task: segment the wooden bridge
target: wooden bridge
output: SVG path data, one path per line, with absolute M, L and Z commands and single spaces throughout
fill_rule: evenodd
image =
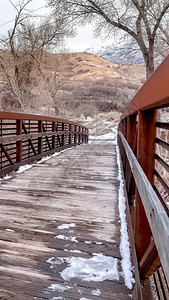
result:
M 169 140 L 168 135 L 169 125 L 168 121 L 159 121 L 156 116 L 160 108 L 169 107 L 169 56 L 141 89 L 132 101 L 122 116 L 118 131 L 118 148 L 115 141 L 95 141 L 88 144 L 88 129 L 79 124 L 65 120 L 45 117 L 0 112 L 0 127 L 1 132 L 0 143 L 1 147 L 0 174 L 2 178 L 0 188 L 1 192 L 0 197 L 1 206 L 0 219 L 0 299 L 49 299 L 53 300 L 60 299 L 100 300 L 119 299 L 152 300 L 153 296 L 150 285 L 150 277 L 156 294 L 156 299 L 169 299 L 168 291 L 169 277 L 169 227 L 168 210 L 169 178 L 168 174 L 169 168 L 168 162 Z M 131 252 L 131 264 L 128 258 L 129 248 L 126 232 L 124 216 L 124 202 L 125 198 L 128 229 Z M 118 149 L 120 149 L 121 163 Z M 133 272 L 131 266 L 135 266 Z

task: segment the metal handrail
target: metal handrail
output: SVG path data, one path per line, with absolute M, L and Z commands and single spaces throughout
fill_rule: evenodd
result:
M 79 123 L 67 120 L 37 115 L 24 114 L 16 113 L 0 112 L 0 149 L 1 147 L 0 156 L 0 177 L 1 177 L 17 169 L 22 165 L 31 163 L 42 158 L 43 157 L 73 146 L 79 145 L 83 143 L 88 143 L 88 129 Z
M 140 273 L 140 278 L 149 278 L 162 265 L 168 285 L 169 285 L 169 257 L 167 257 L 169 246 L 169 209 L 162 194 L 158 189 L 158 185 L 161 184 L 163 193 L 169 196 L 169 189 L 168 185 L 169 175 L 168 173 L 169 167 L 168 161 L 163 158 L 166 150 L 169 156 L 169 122 L 157 122 L 157 115 L 158 109 L 169 107 L 169 55 L 143 86 L 133 99 L 125 110 L 121 118 L 118 129 L 118 142 L 120 150 L 125 180 L 126 180 L 126 187 L 131 214 L 133 227 L 133 231 Z M 137 164 L 141 167 L 142 175 L 136 169 Z M 164 167 L 164 173 L 168 175 L 165 178 L 160 172 Z M 157 153 L 158 147 L 161 147 L 161 155 Z M 143 184 L 143 177 L 145 176 L 147 184 Z M 160 226 L 159 220 L 164 226 Z M 161 134 L 160 139 L 158 134 Z
M 122 119 L 126 118 L 128 116 L 136 114 L 139 110 L 156 109 L 164 107 L 168 107 L 169 101 L 169 55 L 168 55 L 161 64 L 151 76 L 145 83 L 129 104 L 123 113 L 122 117 L 120 118 Z

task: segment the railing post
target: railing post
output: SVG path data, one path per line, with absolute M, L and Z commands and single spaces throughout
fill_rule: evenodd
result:
M 155 153 L 155 142 L 156 128 L 155 123 L 156 125 L 157 116 L 156 111 L 152 110 L 148 110 L 143 112 L 139 111 L 138 114 L 138 126 L 137 149 L 137 158 L 147 177 L 151 184 L 153 185 L 154 179 L 154 175 Z M 135 214 L 135 229 L 134 227 L 136 248 L 138 259 L 140 261 L 148 248 L 151 240 L 151 232 L 142 202 L 137 191 L 136 195 Z
M 21 162 L 22 158 L 22 140 L 18 141 L 16 143 L 16 163 L 17 163 Z M 22 135 L 22 119 L 18 119 L 20 120 L 16 120 L 16 135 Z
M 84 127 L 82 127 L 82 145 L 84 142 Z
M 122 120 L 122 132 L 125 138 L 127 139 L 127 118 L 126 118 Z
M 63 148 L 65 144 L 64 136 L 65 137 L 64 133 L 62 133 L 62 144 Z M 62 125 L 62 131 L 64 131 L 65 127 L 63 122 Z
M 78 140 L 78 144 L 80 145 L 81 139 L 81 126 L 79 126 Z
M 71 130 L 71 124 L 69 124 L 69 145 L 73 144 L 72 143 Z
M 137 115 L 131 115 L 133 116 L 128 116 L 127 119 L 127 138 L 126 138 L 130 146 L 134 153 L 135 153 L 136 147 L 135 148 L 136 144 L 136 121 Z
M 128 199 L 130 207 L 131 217 L 133 227 L 134 225 L 134 207 L 135 189 L 135 184 L 134 180 L 128 161 L 127 162 L 126 171 L 127 177 L 126 175 L 126 180 L 128 195 Z M 127 140 L 130 146 L 134 153 L 136 153 L 137 139 L 136 141 L 137 137 L 136 123 L 137 115 L 127 116 Z
M 87 138 L 86 143 L 88 143 L 89 135 L 89 131 L 90 130 L 86 129 L 87 133 Z
M 122 160 L 124 172 L 125 178 L 128 176 L 128 173 L 126 177 L 126 173 L 128 170 L 128 163 L 127 161 L 125 152 L 122 150 L 123 154 L 122 152 Z M 123 119 L 121 123 L 122 125 L 121 129 L 123 134 L 126 139 L 127 139 L 127 117 L 124 119 Z M 123 147 L 122 148 L 123 150 Z
M 84 129 L 84 139 L 85 145 L 87 142 L 87 131 L 85 127 Z
M 77 132 L 76 134 L 77 130 L 77 125 L 74 125 L 74 132 L 75 130 L 74 137 L 74 143 L 76 146 L 77 140 Z
M 52 123 L 52 132 L 54 132 L 55 134 L 53 135 L 52 136 L 52 149 L 55 149 L 56 140 L 56 123 L 55 121 L 53 122 Z
M 87 133 L 88 133 L 86 128 L 85 129 L 84 131 L 85 135 L 84 139 L 85 137 L 85 143 L 87 143 Z
M 41 154 L 42 152 L 42 135 L 39 137 L 38 138 L 38 154 Z M 42 121 L 39 120 L 38 123 L 38 133 L 41 133 L 42 134 Z

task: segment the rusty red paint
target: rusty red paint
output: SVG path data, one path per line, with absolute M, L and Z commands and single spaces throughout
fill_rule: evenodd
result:
M 27 163 L 31 163 L 36 160 L 43 158 L 42 157 L 78 144 L 87 143 L 88 139 L 88 129 L 76 123 L 70 121 L 59 119 L 54 118 L 31 115 L 19 114 L 12 113 L 0 112 L 1 128 L 1 135 L 0 139 L 1 149 L 0 176 L 2 176 L 8 173 L 17 169 L 22 165 Z M 73 136 L 77 137 L 73 140 L 71 137 Z
M 151 76 L 142 87 L 136 95 L 132 100 L 124 112 L 122 116 L 123 120 L 126 116 L 135 114 L 140 110 L 154 109 L 156 108 L 167 107 L 169 104 L 169 54 L 167 57 Z
M 162 184 L 165 191 L 169 193 L 168 187 L 155 171 L 155 159 L 159 161 L 164 168 L 168 170 L 168 164 L 155 154 L 155 145 L 158 144 L 169 152 L 169 145 L 166 141 L 156 138 L 156 128 L 158 127 L 169 131 L 169 123 L 157 122 L 156 112 L 158 108 L 169 107 L 169 55 L 143 86 L 130 103 L 124 112 L 121 118 L 121 121 L 117 130 L 123 133 L 135 154 L 148 179 L 154 188 L 167 213 L 169 212 L 160 193 L 154 185 L 154 174 L 156 175 Z M 135 182 L 132 182 L 132 194 L 130 187 L 130 175 L 131 171 L 127 167 L 126 181 L 128 193 L 129 201 L 132 205 L 132 199 L 135 198 L 135 221 L 133 227 L 135 234 L 135 241 L 138 261 L 140 261 L 144 256 L 150 244 L 151 238 L 151 232 L 141 199 L 138 194 Z M 121 145 L 119 136 L 119 139 L 120 150 L 122 158 L 124 170 L 124 175 L 126 172 L 126 168 L 127 164 L 125 151 Z M 150 274 L 154 271 L 150 265 L 149 270 L 141 270 L 141 275 L 144 277 L 147 273 Z M 126 123 L 127 125 L 127 135 L 126 132 Z M 137 152 L 136 154 L 135 148 L 137 148 Z M 135 138 L 137 134 L 137 139 Z M 153 264 L 157 267 L 155 263 Z

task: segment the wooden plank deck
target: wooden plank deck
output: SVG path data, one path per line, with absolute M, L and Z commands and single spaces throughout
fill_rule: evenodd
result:
M 40 299 L 62 300 L 77 299 L 103 300 L 116 299 L 131 299 L 131 291 L 127 289 L 122 276 L 117 280 L 105 280 L 100 282 L 90 281 L 84 281 L 78 277 L 70 280 L 63 278 L 63 271 L 68 268 L 72 257 L 80 259 L 75 262 L 92 263 L 93 259 L 102 256 L 117 258 L 119 271 L 121 256 L 119 251 L 120 235 L 118 205 L 118 193 L 119 181 L 117 180 L 118 170 L 115 146 L 112 142 L 96 143 L 75 147 L 41 164 L 35 163 L 32 168 L 21 174 L 15 174 L 13 178 L 2 182 L 0 186 L 0 201 L 1 205 L 0 220 L 0 299 L 15 299 L 19 300 Z M 103 268 L 102 263 L 98 268 Z M 68 224 L 67 228 L 62 224 Z

